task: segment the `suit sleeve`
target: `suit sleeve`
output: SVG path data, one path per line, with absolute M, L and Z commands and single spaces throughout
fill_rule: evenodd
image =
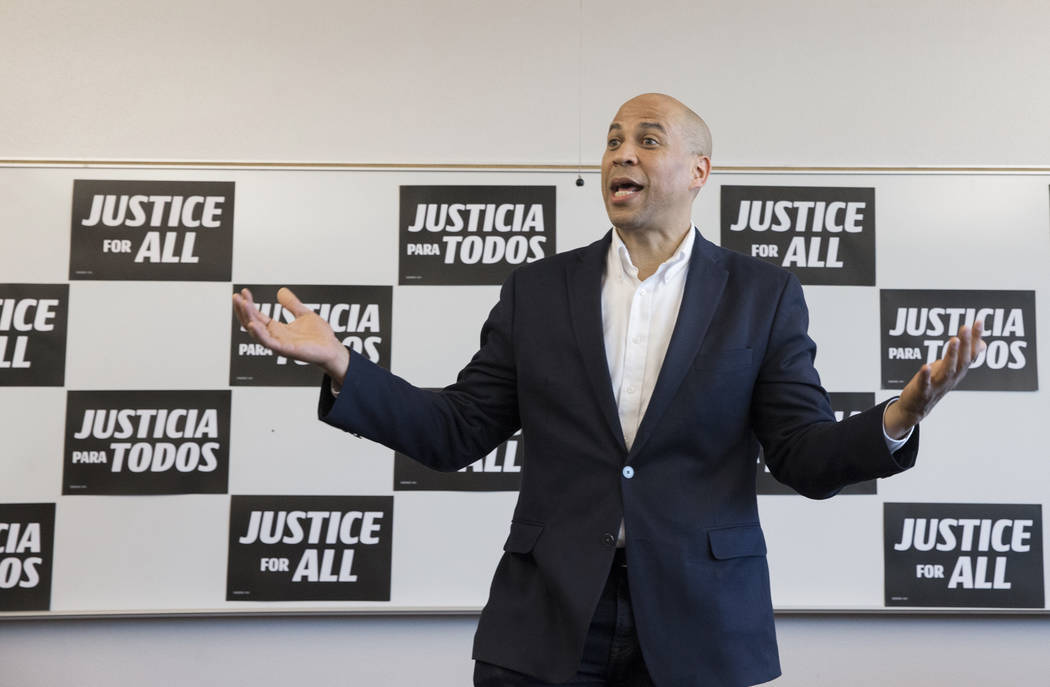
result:
M 333 397 L 328 376 L 322 382 L 318 413 L 321 420 L 333 426 L 380 443 L 405 454 L 432 468 L 447 471 L 457 470 L 483 457 L 520 428 L 513 336 L 514 278 L 513 273 L 502 288 L 499 300 L 482 328 L 480 347 L 470 362 L 459 374 L 455 384 L 438 391 L 420 389 L 353 351 L 340 394 Z
M 811 498 L 828 498 L 846 485 L 898 473 L 914 465 L 918 446 L 918 426 L 908 442 L 895 453 L 890 453 L 884 440 L 882 419 L 885 403 L 839 422 L 835 421 L 827 394 L 821 385 L 814 363 L 816 346 L 808 334 L 808 313 L 801 286 L 794 275 L 789 275 L 782 289 L 763 359 L 752 397 L 752 424 L 765 452 L 766 463 L 775 478 Z

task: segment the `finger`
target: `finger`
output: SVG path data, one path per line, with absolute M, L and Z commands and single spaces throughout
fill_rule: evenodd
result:
M 291 312 L 297 317 L 313 312 L 302 303 L 288 287 L 282 287 L 277 293 L 277 298 L 281 305 L 287 310 Z
M 959 343 L 959 347 L 957 365 L 954 369 L 954 374 L 958 375 L 965 373 L 973 359 L 972 352 L 972 332 L 970 328 L 965 325 L 960 327 L 958 335 Z
M 909 415 L 915 417 L 917 421 L 923 417 L 930 402 L 932 393 L 931 386 L 932 364 L 927 363 L 920 368 L 901 392 L 899 401 Z
M 921 402 L 926 393 L 927 393 L 932 365 L 928 363 L 922 365 L 902 391 L 901 396 L 902 401 L 906 400 Z
M 233 303 L 234 313 L 238 320 L 241 326 L 246 328 L 248 323 L 251 321 L 251 315 L 248 309 L 250 307 L 242 295 L 235 292 L 232 297 L 233 299 Z
M 254 303 L 250 291 L 246 289 L 242 289 L 241 293 L 233 295 L 235 311 L 242 327 L 248 329 L 247 325 L 251 322 L 257 322 L 262 325 L 266 325 L 270 318 L 261 313 Z
M 977 319 L 973 326 L 973 339 L 972 343 L 973 359 L 976 359 L 979 354 L 985 350 L 987 346 L 983 339 L 983 321 Z
M 919 387 L 923 401 L 928 402 L 932 395 L 932 365 L 928 363 L 923 365 L 919 372 Z
M 943 383 L 954 376 L 958 363 L 959 339 L 953 336 L 948 343 L 946 352 L 942 360 L 942 364 L 941 371 L 944 373 L 936 381 L 937 384 Z
M 244 288 L 240 294 L 234 294 L 235 307 L 240 324 L 253 339 L 262 343 L 268 347 L 272 347 L 273 340 L 269 333 L 269 325 L 278 323 L 273 322 L 272 318 L 260 311 L 253 301 L 250 291 Z

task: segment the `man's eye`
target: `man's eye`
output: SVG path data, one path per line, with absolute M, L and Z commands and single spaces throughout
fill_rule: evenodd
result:
M 652 137 L 644 137 L 642 142 L 646 145 L 657 145 L 658 143 L 657 139 L 656 139 Z
M 607 146 L 610 149 L 612 149 L 617 148 L 620 142 L 618 139 L 609 139 Z

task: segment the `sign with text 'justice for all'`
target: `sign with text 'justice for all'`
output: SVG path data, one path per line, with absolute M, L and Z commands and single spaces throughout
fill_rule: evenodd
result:
M 65 378 L 69 284 L 0 284 L 0 386 L 63 386 Z
M 231 276 L 234 212 L 234 182 L 108 180 L 74 180 L 73 187 L 69 278 L 75 280 L 229 281 Z
M 884 511 L 885 602 L 887 606 L 1032 608 L 1044 608 L 1042 506 L 1036 504 L 885 503 Z
M 227 601 L 286 601 L 309 600 L 342 601 L 389 601 L 390 593 L 393 516 L 393 496 L 232 496 L 230 509 L 227 578 Z
M 875 286 L 875 188 L 752 186 L 728 186 L 721 186 L 721 246 L 778 265 L 794 273 L 802 284 Z

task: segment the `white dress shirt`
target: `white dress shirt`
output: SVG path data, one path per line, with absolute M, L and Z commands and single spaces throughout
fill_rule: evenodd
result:
M 691 230 L 681 242 L 673 255 L 643 282 L 639 280 L 638 269 L 633 263 L 626 246 L 614 229 L 603 276 L 601 297 L 604 340 L 612 386 L 627 449 L 631 447 L 653 391 L 678 316 L 696 233 Z
M 638 272 L 623 241 L 614 228 L 603 277 L 601 298 L 604 340 L 610 376 L 626 447 L 630 450 L 653 392 L 679 312 L 697 230 L 694 226 L 685 236 L 672 256 L 644 281 L 639 280 Z M 906 443 L 911 434 L 900 440 L 893 440 L 883 430 L 888 450 L 894 452 Z M 621 519 L 617 546 L 622 547 L 625 542 L 624 524 Z

